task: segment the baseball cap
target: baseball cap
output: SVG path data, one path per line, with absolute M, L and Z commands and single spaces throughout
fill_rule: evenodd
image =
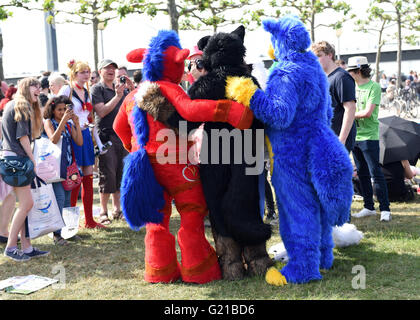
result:
M 117 63 L 116 63 L 110 59 L 105 59 L 101 61 L 98 65 L 98 70 L 99 70 L 108 66 L 112 64 L 113 66 L 114 64 L 115 68 L 119 68 L 118 67 Z
M 190 59 L 192 56 L 197 55 L 201 55 L 204 53 L 200 50 L 199 50 L 198 46 L 194 46 L 190 51 L 190 54 L 187 59 Z

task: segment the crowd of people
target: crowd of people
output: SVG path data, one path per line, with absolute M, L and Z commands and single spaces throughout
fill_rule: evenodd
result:
M 72 190 L 66 190 L 61 182 L 52 183 L 60 213 L 67 207 L 75 207 L 81 193 L 86 228 L 105 228 L 115 220 L 124 219 L 120 202 L 120 189 L 123 170 L 123 160 L 128 153 L 123 144 L 113 129 L 113 122 L 124 100 L 142 81 L 142 70 L 135 71 L 131 80 L 126 68 L 109 59 L 103 59 L 98 66 L 98 71 L 93 71 L 86 62 L 70 60 L 68 74 L 46 72 L 40 78 L 26 78 L 19 81 L 17 86 L 3 84 L 1 90 L 0 112 L 2 116 L 2 156 L 18 156 L 27 157 L 36 165 L 31 145 L 37 137 L 43 135 L 56 145 L 61 138 L 62 144 L 62 160 L 68 168 L 75 160 L 82 176 L 81 184 Z M 366 57 L 351 57 L 348 62 L 336 60 L 334 47 L 325 41 L 312 44 L 312 48 L 328 78 L 333 110 L 332 129 L 354 159 L 360 184 L 359 189 L 364 201 L 364 208 L 351 216 L 357 218 L 376 214 L 373 198 L 375 189 L 382 221 L 391 220 L 390 200 L 399 199 L 396 189 L 389 190 L 390 168 L 383 168 L 379 162 L 379 133 L 378 110 L 382 92 L 387 92 L 391 86 L 395 86 L 395 76 L 387 78 L 384 73 L 379 84 L 371 80 L 371 69 Z M 8 194 L 2 193 L 0 212 L 0 242 L 6 244 L 4 255 L 16 261 L 25 261 L 50 254 L 32 246 L 26 231 L 25 220 L 33 205 L 30 185 L 8 188 Z M 201 60 L 202 52 L 195 46 L 187 59 L 183 84 L 184 90 L 206 72 Z M 267 219 L 274 219 L 276 215 L 273 195 L 266 169 L 264 173 Z M 99 222 L 94 220 L 93 213 L 93 179 L 96 168 L 98 172 L 100 208 Z M 420 172 L 403 160 L 397 167 L 399 179 L 411 178 Z M 416 72 L 411 71 L 404 85 L 414 89 L 420 98 L 420 83 Z M 54 234 L 54 244 L 67 245 L 69 241 L 81 241 L 78 236 L 65 240 L 58 229 Z M 200 151 L 202 125 L 195 135 L 197 158 Z M 112 201 L 112 213 L 107 212 L 110 197 Z M 15 212 L 15 204 L 18 199 L 19 205 Z M 17 249 L 20 240 L 21 250 Z

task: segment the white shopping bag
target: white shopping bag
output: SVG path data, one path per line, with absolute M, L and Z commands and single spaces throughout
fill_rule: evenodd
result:
M 32 208 L 27 217 L 29 238 L 33 239 L 42 236 L 51 232 L 59 230 L 65 226 L 64 222 L 61 216 L 58 206 L 53 188 L 51 184 L 45 184 L 41 182 L 36 177 L 35 182 L 32 186 L 31 191 L 34 203 Z
M 40 138 L 35 140 L 34 147 L 34 158 L 36 162 L 36 171 L 37 175 L 47 183 L 51 183 L 65 180 L 60 177 L 61 153 L 62 143 L 62 139 L 61 137 L 57 144 L 52 143 L 49 138 L 43 136 Z
M 63 208 L 63 218 L 65 225 L 66 226 L 61 229 L 61 235 L 64 239 L 68 239 L 74 236 L 78 233 L 79 227 L 80 212 L 79 207 L 65 207 L 67 208 Z

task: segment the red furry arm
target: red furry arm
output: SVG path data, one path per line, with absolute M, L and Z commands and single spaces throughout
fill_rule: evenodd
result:
M 130 126 L 127 112 L 129 112 L 132 110 L 127 110 L 127 104 L 129 104 L 133 98 L 133 94 L 129 94 L 124 100 L 114 120 L 113 124 L 113 128 L 116 133 L 122 141 L 124 146 L 127 151 L 131 152 L 132 146 L 131 142 L 132 134 L 131 128 Z
M 234 101 L 228 100 L 203 100 L 201 99 L 191 100 L 181 87 L 173 83 L 161 81 L 158 82 L 161 92 L 176 109 L 181 116 L 188 121 L 199 122 L 204 122 L 208 121 L 215 122 L 227 122 L 239 129 L 246 129 L 251 126 L 253 119 L 253 114 L 250 109 Z

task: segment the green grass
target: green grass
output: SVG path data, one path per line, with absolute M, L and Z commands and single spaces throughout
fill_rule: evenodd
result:
M 415 202 L 395 204 L 391 204 L 392 220 L 388 223 L 379 222 L 379 215 L 351 221 L 364 233 L 364 238 L 359 245 L 346 248 L 334 249 L 335 259 L 333 270 L 321 271 L 324 280 L 301 285 L 289 284 L 283 287 L 269 286 L 261 276 L 233 282 L 222 280 L 203 285 L 187 284 L 180 281 L 172 284 L 150 284 L 144 281 L 144 243 L 145 229 L 135 232 L 129 229 L 126 223 L 120 221 L 112 223 L 106 230 L 91 230 L 81 229 L 79 235 L 83 237 L 83 242 L 72 244 L 66 247 L 56 247 L 48 236 L 33 240 L 33 245 L 51 251 L 50 256 L 20 264 L 0 256 L 0 281 L 12 276 L 34 274 L 53 278 L 59 276 L 52 271 L 60 265 L 65 272 L 65 288 L 48 287 L 28 296 L 14 295 L 1 292 L 0 299 L 137 299 L 154 300 L 191 299 L 244 299 L 249 300 L 272 299 L 278 300 L 289 299 L 420 299 L 420 196 L 417 196 Z M 359 265 L 364 266 L 366 273 L 365 289 L 353 289 L 352 282 L 358 274 L 352 272 L 352 268 Z M 178 213 L 174 210 L 171 226 L 172 233 L 176 234 L 181 220 Z M 267 244 L 267 248 L 281 241 L 276 226 L 272 237 Z M 362 202 L 354 201 L 351 212 L 356 212 L 362 208 Z M 207 237 L 214 246 L 210 230 L 206 228 Z M 98 206 L 98 198 L 94 203 Z

